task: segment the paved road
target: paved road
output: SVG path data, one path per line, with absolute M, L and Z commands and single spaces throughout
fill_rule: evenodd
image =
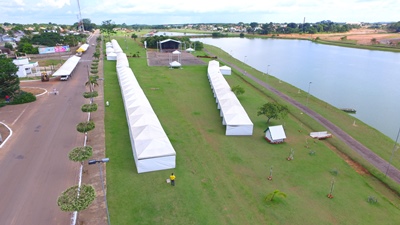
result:
M 373 165 L 383 173 L 385 174 L 388 168 L 388 162 L 383 159 L 377 155 L 372 151 L 353 138 L 341 129 L 331 122 L 320 115 L 314 111 L 303 105 L 286 95 L 280 92 L 271 86 L 267 84 L 263 81 L 255 77 L 234 65 L 227 62 L 219 57 L 219 60 L 241 72 L 241 73 L 255 81 L 288 102 L 296 107 L 300 110 L 314 119 L 324 126 L 337 138 L 341 140 Z M 387 176 L 389 177 L 398 183 L 400 183 L 400 170 L 392 166 L 390 166 Z
M 83 134 L 76 131 L 76 124 L 87 119 L 87 115 L 81 111 L 80 107 L 88 101 L 81 96 L 85 89 L 84 85 L 87 80 L 87 70 L 86 65 L 90 65 L 90 60 L 94 52 L 94 48 L 89 48 L 78 65 L 71 80 L 66 81 L 52 80 L 48 82 L 37 82 L 21 83 L 21 86 L 30 86 L 41 87 L 51 91 L 55 88 L 59 91 L 59 95 L 43 95 L 35 102 L 27 104 L 0 108 L 0 120 L 8 125 L 14 131 L 13 135 L 0 151 L 0 224 L 19 225 L 70 224 L 71 213 L 62 212 L 57 205 L 57 198 L 65 189 L 78 183 L 79 164 L 68 160 L 68 153 L 72 148 L 83 145 Z M 95 37 L 89 42 L 94 43 Z

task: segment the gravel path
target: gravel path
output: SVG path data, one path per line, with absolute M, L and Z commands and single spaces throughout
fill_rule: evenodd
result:
M 228 65 L 242 73 L 256 82 L 279 96 L 286 101 L 299 109 L 303 112 L 311 117 L 327 128 L 333 135 L 341 140 L 364 158 L 378 169 L 385 174 L 387 171 L 387 176 L 391 178 L 398 183 L 400 183 L 400 170 L 392 166 L 391 165 L 388 171 L 388 167 L 389 163 L 377 155 L 372 151 L 356 140 L 354 139 L 348 134 L 331 122 L 314 111 L 303 105 L 286 95 L 259 79 L 239 68 L 235 65 L 229 63 L 223 59 L 217 58 L 222 62 Z M 211 56 L 213 54 L 208 52 Z M 206 52 L 208 51 L 205 49 Z

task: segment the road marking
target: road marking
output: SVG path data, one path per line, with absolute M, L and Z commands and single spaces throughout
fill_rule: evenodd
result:
M 14 125 L 26 110 L 28 106 L 26 107 L 25 108 L 20 114 L 13 122 L 11 125 L 12 127 Z

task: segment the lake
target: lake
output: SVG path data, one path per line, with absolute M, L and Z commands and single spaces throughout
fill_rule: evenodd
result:
M 400 53 L 387 52 L 348 48 L 314 43 L 310 41 L 302 40 L 231 38 L 197 38 L 191 40 L 196 40 L 219 47 L 239 60 L 262 72 L 267 73 L 295 86 L 328 103 L 338 108 L 353 108 L 358 111 L 353 116 L 359 119 L 395 140 L 400 126 L 400 104 L 399 100 L 400 94 Z

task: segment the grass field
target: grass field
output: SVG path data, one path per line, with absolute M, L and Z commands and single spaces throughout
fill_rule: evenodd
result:
M 263 131 L 268 125 L 265 118 L 256 116 L 258 107 L 274 98 L 271 94 L 264 91 L 234 71 L 234 75 L 225 77 L 231 85 L 242 85 L 247 92 L 239 98 L 254 124 L 254 136 L 236 137 L 224 136 L 225 130 L 207 79 L 207 66 L 183 66 L 183 69 L 169 69 L 165 67 L 148 67 L 145 57 L 129 59 L 130 65 L 177 153 L 177 169 L 141 174 L 137 174 L 130 143 L 123 104 L 115 69 L 115 61 L 104 61 L 105 84 L 105 101 L 111 102 L 105 113 L 106 139 L 106 156 L 110 158 L 107 168 L 108 199 L 112 224 L 400 224 L 400 202 L 397 195 L 391 192 L 372 176 L 359 174 L 332 150 L 325 141 L 315 141 L 308 139 L 309 126 L 321 126 L 309 121 L 306 127 L 303 120 L 311 120 L 306 118 L 300 118 L 294 113 L 284 120 L 280 121 L 272 120 L 270 125 L 283 124 L 288 138 L 284 144 L 276 145 L 268 144 L 263 138 Z M 287 194 L 287 198 L 278 198 L 272 202 L 264 202 L 265 195 L 277 189 Z M 140 52 L 141 57 L 146 55 L 144 50 L 130 39 L 126 54 Z M 172 187 L 164 182 L 172 171 L 177 175 L 176 186 Z M 335 180 L 334 199 L 327 199 L 333 177 Z M 295 150 L 294 160 L 286 161 L 291 148 Z M 377 197 L 378 203 L 373 204 L 366 202 L 369 196 Z M 273 181 L 267 181 L 271 165 L 273 169 Z M 309 105 L 314 108 L 318 103 L 312 98 Z M 268 77 L 270 81 L 282 86 L 278 81 Z M 122 48 L 125 44 L 122 38 L 118 41 Z M 339 175 L 332 175 L 331 170 L 337 170 Z M 317 153 L 313 156 L 309 155 L 310 149 Z M 289 92 L 294 92 L 293 87 L 288 86 Z M 311 148 L 305 148 L 306 140 Z

